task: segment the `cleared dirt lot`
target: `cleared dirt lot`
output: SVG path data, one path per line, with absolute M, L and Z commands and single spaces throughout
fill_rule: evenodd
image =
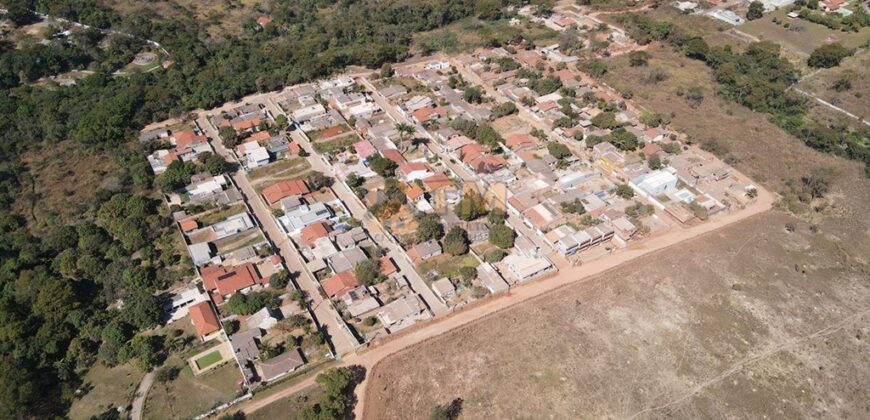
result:
M 752 219 L 717 233 L 653 255 L 592 280 L 540 298 L 386 360 L 374 370 L 367 400 L 367 418 L 417 418 L 428 415 L 433 405 L 459 397 L 465 400 L 463 414 L 469 418 L 494 417 L 498 418 L 655 417 L 705 418 L 731 416 L 793 418 L 808 416 L 862 417 L 870 411 L 864 392 L 870 384 L 870 312 L 870 280 L 865 265 L 855 264 L 856 256 L 845 253 L 839 240 L 824 233 L 812 234 L 804 223 L 791 235 L 781 227 L 791 218 L 779 212 Z

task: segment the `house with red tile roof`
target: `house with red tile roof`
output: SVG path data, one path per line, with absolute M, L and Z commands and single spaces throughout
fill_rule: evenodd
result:
M 447 116 L 448 112 L 446 108 L 440 107 L 425 107 L 412 112 L 411 116 L 414 120 L 420 123 L 426 123 L 430 121 L 434 121 Z
M 273 205 L 277 203 L 282 199 L 294 195 L 302 195 L 307 194 L 310 192 L 307 186 L 303 180 L 290 180 L 286 181 L 282 181 L 264 188 L 262 194 L 268 204 Z
M 409 200 L 413 201 L 420 197 L 426 192 L 414 183 L 412 183 L 407 185 L 405 192 L 406 195 Z
M 331 229 L 328 223 L 324 221 L 322 221 L 306 226 L 301 230 L 300 237 L 301 242 L 310 248 L 314 246 L 315 241 L 320 238 L 327 237 Z
M 647 143 L 641 151 L 645 158 L 648 159 L 654 155 L 662 152 L 663 150 L 658 144 L 654 143 Z
M 407 159 L 396 149 L 387 149 L 381 151 L 381 155 L 386 158 L 391 160 L 398 165 L 402 165 L 407 163 Z
M 179 223 L 181 228 L 184 233 L 187 233 L 194 230 L 198 228 L 198 223 L 195 218 L 191 217 L 181 220 Z
M 261 277 L 253 263 L 248 262 L 238 266 L 233 267 L 229 267 L 221 265 L 212 265 L 201 268 L 201 274 L 204 288 L 213 296 L 218 295 L 224 298 L 228 297 L 235 293 L 248 289 L 254 286 L 263 284 L 266 281 Z
M 385 276 L 389 276 L 398 272 L 398 268 L 389 256 L 384 256 L 380 258 L 379 262 L 381 274 Z
M 476 159 L 485 153 L 485 148 L 481 145 L 477 143 L 472 143 L 459 148 L 457 152 L 464 163 L 469 164 L 475 159 Z
M 202 135 L 197 135 L 194 131 L 190 129 L 175 133 L 170 137 L 171 141 L 177 148 L 182 149 L 187 148 L 194 144 L 203 143 L 208 141 L 207 137 Z
M 236 131 L 239 132 L 256 127 L 261 123 L 261 120 L 258 116 L 257 118 L 253 118 L 240 121 L 232 124 L 232 128 Z
M 506 144 L 511 150 L 516 151 L 535 148 L 539 144 L 536 138 L 527 134 L 518 133 L 511 135 L 506 138 Z
M 252 134 L 244 140 L 247 142 L 250 141 L 255 141 L 259 143 L 262 143 L 268 140 L 272 137 L 271 133 L 267 130 L 262 130 Z
M 398 167 L 398 173 L 407 181 L 413 181 L 419 179 L 423 179 L 433 174 L 432 169 L 427 164 L 420 162 L 408 162 Z
M 483 174 L 487 174 L 492 173 L 502 168 L 507 165 L 507 161 L 500 155 L 491 155 L 487 154 L 479 157 L 468 164 L 476 173 Z
M 372 144 L 372 143 L 367 140 L 363 140 L 354 144 L 354 148 L 357 154 L 361 159 L 365 159 L 371 156 L 376 153 L 376 150 Z
M 423 183 L 429 191 L 436 191 L 440 189 L 445 188 L 452 187 L 454 183 L 445 173 L 440 172 L 433 175 L 423 179 Z
M 353 271 L 346 271 L 334 275 L 328 278 L 322 283 L 322 287 L 326 295 L 330 298 L 341 295 L 359 286 L 358 281 Z
M 193 305 L 189 307 L 188 311 L 197 334 L 202 341 L 207 341 L 217 335 L 213 334 L 220 330 L 220 323 L 210 301 L 207 300 Z
M 823 1 L 822 2 L 823 6 L 829 11 L 836 11 L 846 2 L 843 0 L 825 0 Z

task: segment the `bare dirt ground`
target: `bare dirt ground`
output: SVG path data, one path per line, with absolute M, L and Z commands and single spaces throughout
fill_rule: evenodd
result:
M 374 369 L 368 393 L 366 418 L 424 418 L 434 406 L 459 397 L 465 401 L 463 415 L 472 418 L 677 417 L 681 418 L 754 417 L 796 418 L 813 416 L 860 417 L 870 413 L 870 404 L 862 395 L 870 383 L 870 361 L 867 335 L 870 331 L 870 273 L 842 245 L 841 239 L 825 233 L 812 234 L 807 224 L 799 223 L 796 233 L 788 233 L 781 227 L 792 218 L 782 213 L 771 213 L 630 264 L 594 280 L 540 298 L 387 359 Z
M 717 98 L 704 65 L 680 58 L 670 50 L 654 50 L 651 65 L 665 67 L 670 75 L 665 82 L 638 84 L 649 68 L 628 68 L 624 58 L 613 59 L 607 82 L 616 87 L 631 86 L 637 103 L 672 117 L 673 126 L 701 143 L 716 139 L 720 155 L 773 191 L 787 192 L 789 183 L 804 175 L 823 170 L 832 184 L 825 206 L 786 206 L 797 212 L 773 211 L 632 262 L 597 277 L 519 305 L 389 357 L 373 368 L 365 402 L 365 419 L 419 418 L 428 416 L 434 406 L 463 398 L 463 418 L 764 418 L 861 418 L 870 416 L 866 390 L 870 385 L 870 223 L 865 214 L 870 205 L 870 183 L 859 164 L 815 152 L 767 121 L 765 117 Z M 701 85 L 706 99 L 694 109 L 676 90 Z M 795 233 L 785 231 L 786 222 L 795 224 Z

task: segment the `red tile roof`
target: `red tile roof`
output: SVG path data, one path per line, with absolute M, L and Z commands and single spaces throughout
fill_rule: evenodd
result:
M 483 146 L 477 143 L 473 143 L 464 146 L 459 149 L 459 154 L 463 162 L 470 163 L 486 152 Z
M 173 140 L 174 139 L 176 147 L 181 148 L 186 148 L 192 144 L 206 142 L 207 138 L 206 136 L 198 135 L 192 130 L 185 130 L 172 135 Z
M 201 273 L 205 289 L 210 291 L 215 290 L 222 296 L 226 296 L 257 284 L 261 284 L 263 280 L 252 263 L 246 263 L 239 266 L 229 267 L 218 265 L 209 266 L 202 268 Z
M 195 218 L 190 218 L 184 219 L 179 222 L 181 227 L 182 231 L 186 233 L 196 229 L 198 228 L 198 223 Z
M 248 137 L 245 141 L 256 141 L 259 143 L 261 143 L 271 138 L 272 137 L 271 133 L 267 130 L 263 130 L 258 132 L 254 133 Z
M 394 149 L 388 149 L 381 151 L 382 156 L 393 161 L 398 165 L 401 165 L 407 162 L 407 160 L 398 150 Z
M 396 273 L 398 269 L 395 264 L 389 256 L 384 256 L 379 260 L 381 273 L 386 276 Z
M 331 298 L 345 293 L 350 290 L 359 286 L 358 281 L 353 271 L 347 271 L 332 276 L 328 278 L 322 283 L 322 287 L 327 296 Z
M 538 105 L 538 109 L 544 112 L 548 111 L 557 107 L 558 106 L 556 102 L 554 101 L 547 101 L 539 104 Z
M 417 122 L 424 123 L 436 118 L 446 116 L 448 111 L 442 107 L 430 108 L 432 107 L 425 107 L 412 112 L 412 116 Z
M 189 307 L 188 311 L 191 317 L 191 319 L 197 333 L 200 337 L 208 335 L 220 329 L 220 324 L 209 301 L 204 301 Z
M 370 142 L 366 140 L 362 140 L 362 141 L 355 143 L 354 147 L 357 154 L 360 158 L 364 159 L 374 154 L 376 151 L 374 147 Z
M 419 162 L 410 162 L 399 166 L 398 170 L 403 176 L 407 176 L 416 171 L 426 171 L 428 172 L 432 170 L 425 163 Z
M 411 200 L 415 200 L 424 194 L 424 191 L 420 187 L 415 184 L 409 184 L 405 191 L 406 196 Z
M 259 117 L 253 118 L 248 120 L 240 121 L 233 124 L 232 127 L 237 131 L 241 131 L 252 128 L 257 126 L 261 123 L 261 119 Z
M 662 151 L 662 149 L 658 144 L 654 143 L 648 143 L 641 151 L 644 155 L 647 158 Z
M 444 172 L 439 172 L 422 180 L 425 186 L 431 191 L 436 191 L 441 188 L 453 186 L 453 182 Z
M 293 195 L 301 195 L 309 193 L 309 189 L 303 180 L 290 180 L 288 181 L 282 181 L 265 188 L 262 193 L 268 204 L 271 205 L 279 201 L 283 198 Z
M 261 27 L 264 27 L 268 25 L 268 24 L 272 22 L 272 18 L 268 16 L 259 16 L 256 21 Z
M 510 149 L 514 150 L 518 150 L 526 148 L 531 148 L 537 146 L 538 143 L 536 138 L 526 134 L 514 134 L 506 137 L 506 144 Z
M 312 247 L 317 239 L 328 236 L 330 229 L 328 223 L 321 221 L 304 227 L 301 231 L 301 239 L 302 243 L 309 247 Z
M 503 167 L 507 164 L 506 160 L 500 155 L 483 155 L 471 162 L 470 165 L 477 173 L 492 173 Z

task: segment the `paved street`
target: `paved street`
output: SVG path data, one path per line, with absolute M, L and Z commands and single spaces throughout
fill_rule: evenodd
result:
M 270 209 L 252 187 L 243 171 L 239 170 L 231 176 L 241 190 L 254 213 L 268 239 L 276 246 L 290 271 L 300 273 L 297 282 L 302 290 L 306 292 L 310 300 L 312 309 L 319 324 L 325 326 L 335 351 L 339 356 L 352 351 L 359 345 L 358 341 L 348 330 L 330 301 L 321 297 L 319 289 L 319 282 L 310 275 L 295 248 L 277 224 Z M 199 121 L 199 126 L 206 131 L 206 135 L 214 140 L 212 144 L 217 152 L 226 159 L 232 161 L 233 157 L 227 149 L 220 143 L 218 134 L 204 116 Z

